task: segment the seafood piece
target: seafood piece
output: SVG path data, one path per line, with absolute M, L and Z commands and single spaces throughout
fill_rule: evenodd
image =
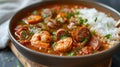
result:
M 41 37 L 41 41 L 44 42 L 50 42 L 51 41 L 51 37 L 50 33 L 46 31 L 43 31 L 40 33 Z
M 54 45 L 54 50 L 58 52 L 65 52 L 69 51 L 72 47 L 72 42 L 73 42 L 71 37 L 67 37 L 67 38 L 59 40 L 55 46 Z
M 48 48 L 50 45 L 51 44 L 47 43 L 51 41 L 51 38 L 49 32 L 45 31 L 41 31 L 43 32 L 36 33 L 33 35 L 30 41 L 32 46 L 40 48 L 40 47 L 44 48 Z
M 22 20 L 26 23 L 29 24 L 34 24 L 40 22 L 38 21 L 42 21 L 42 17 L 39 15 L 31 15 L 27 18 Z

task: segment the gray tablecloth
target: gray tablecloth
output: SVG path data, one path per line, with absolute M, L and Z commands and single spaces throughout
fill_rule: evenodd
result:
M 9 40 L 8 33 L 8 24 L 10 20 L 10 19 L 17 11 L 26 6 L 37 2 L 42 0 L 0 0 L 0 49 L 2 49 L 6 47 Z

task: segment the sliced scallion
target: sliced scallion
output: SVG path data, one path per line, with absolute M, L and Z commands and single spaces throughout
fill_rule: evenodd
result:
M 98 18 L 96 17 L 94 21 L 96 22 Z
M 108 34 L 105 36 L 108 40 L 110 38 L 111 34 Z
M 71 13 L 67 13 L 66 16 L 66 18 L 69 18 L 73 15 Z
M 53 47 L 58 44 L 55 42 L 53 44 L 52 42 L 52 47 Z
M 69 53 L 67 53 L 67 56 L 73 56 L 75 52 L 73 51 Z

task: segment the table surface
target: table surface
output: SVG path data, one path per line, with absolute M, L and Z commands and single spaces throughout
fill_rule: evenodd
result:
M 23 67 L 23 66 L 18 60 L 15 56 L 11 51 L 9 47 L 6 48 L 2 50 L 0 50 L 0 67 Z M 120 12 L 120 0 L 94 0 L 100 2 L 112 7 L 118 11 Z M 120 67 L 120 50 L 117 51 L 119 52 L 117 52 L 112 56 L 113 62 L 112 63 L 112 67 Z

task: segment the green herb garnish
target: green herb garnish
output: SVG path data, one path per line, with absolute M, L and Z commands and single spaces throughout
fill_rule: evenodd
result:
M 23 30 L 21 33 L 22 38 L 26 39 L 27 34 L 26 30 Z
M 68 37 L 69 36 L 60 36 L 60 39 L 64 39 Z
M 96 17 L 94 21 L 96 22 L 98 18 Z
M 84 21 L 81 17 L 79 23 L 82 24 L 84 23 Z
M 97 51 L 98 50 L 94 50 L 93 53 L 96 53 Z
M 69 53 L 67 53 L 67 56 L 73 56 L 75 52 L 73 51 Z
M 53 47 L 58 44 L 55 42 L 53 42 L 52 44 L 52 48 Z
M 56 34 L 56 32 L 52 32 L 52 34 Z
M 65 33 L 60 35 L 60 39 L 63 39 L 69 36 L 67 32 Z
M 84 22 L 86 23 L 88 20 L 89 19 L 85 19 Z
M 79 24 L 85 24 L 88 20 L 89 19 L 84 19 L 81 17 L 80 16 Z
M 51 38 L 53 39 L 51 40 L 56 40 L 56 36 L 53 35 Z
M 80 42 L 87 42 L 89 40 L 86 38 L 82 38 Z
M 110 38 L 111 34 L 108 34 L 105 36 L 108 40 Z
M 25 23 L 26 22 L 20 21 L 19 20 L 18 24 L 24 25 Z
M 73 14 L 78 15 L 81 13 L 77 11 Z
M 77 50 L 78 51 L 82 49 L 83 47 L 83 45 L 82 45 L 78 47 Z
M 32 14 L 36 15 L 37 13 L 37 11 L 33 11 Z
M 71 13 L 67 13 L 66 16 L 66 18 L 71 18 L 72 14 Z
M 33 35 L 35 33 L 33 31 L 29 31 L 29 35 Z
M 108 23 L 106 24 L 109 29 L 110 25 L 110 24 Z

